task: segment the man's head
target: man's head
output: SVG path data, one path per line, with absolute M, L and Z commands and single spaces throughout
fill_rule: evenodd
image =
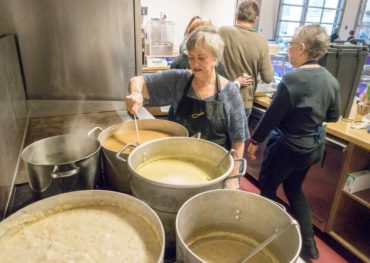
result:
M 255 23 L 260 13 L 260 9 L 259 6 L 256 1 L 252 0 L 245 0 L 247 1 L 243 1 L 239 6 L 237 14 L 237 20 L 239 21 L 243 21 L 251 23 Z

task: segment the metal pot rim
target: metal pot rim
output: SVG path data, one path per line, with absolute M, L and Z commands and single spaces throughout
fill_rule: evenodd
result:
M 192 184 L 182 185 L 170 184 L 157 181 L 149 179 L 141 175 L 134 170 L 131 166 L 131 160 L 133 155 L 142 148 L 150 144 L 157 143 L 162 141 L 173 140 L 189 140 L 205 142 L 221 149 L 226 153 L 228 151 L 221 146 L 213 142 L 202 139 L 190 137 L 169 137 L 167 138 L 161 138 L 150 141 L 136 147 L 129 155 L 127 160 L 128 166 L 129 171 L 136 176 L 145 181 L 151 184 L 167 188 L 182 189 L 192 189 L 197 188 L 206 187 L 210 185 L 213 185 L 222 181 L 231 174 L 234 164 L 234 160 L 230 155 L 229 157 L 231 164 L 228 170 L 224 172 L 224 174 L 212 180 L 208 181 L 204 183 Z
M 121 206 L 130 211 L 132 211 L 125 206 L 120 204 L 118 199 L 124 198 L 131 201 L 125 203 L 130 203 L 134 202 L 145 208 L 145 210 L 150 211 L 150 215 L 155 219 L 160 231 L 159 233 L 155 233 L 162 239 L 160 254 L 158 256 L 158 263 L 163 262 L 165 246 L 165 233 L 163 225 L 159 217 L 155 211 L 147 204 L 143 201 L 130 195 L 114 191 L 104 190 L 81 190 L 77 191 L 69 192 L 52 196 L 38 201 L 30 204 L 14 213 L 0 222 L 0 228 L 8 225 L 13 226 L 14 224 L 14 220 L 18 220 L 26 222 L 30 219 L 27 216 L 29 212 L 33 220 L 36 210 L 40 210 L 44 206 L 56 206 L 54 202 L 65 203 L 64 205 L 68 205 L 68 200 L 72 201 L 82 196 L 86 198 L 90 196 L 92 198 L 87 201 L 92 204 L 98 204 L 102 201 L 111 201 L 115 204 L 121 205 Z M 21 226 L 17 221 L 15 226 Z M 81 204 L 81 208 L 82 207 L 87 204 Z M 146 223 L 150 223 L 146 218 Z M 138 213 L 139 217 L 143 214 Z M 68 210 L 68 206 L 66 209 Z
M 180 234 L 179 227 L 179 223 L 180 217 L 182 210 L 186 208 L 194 199 L 198 199 L 201 196 L 207 195 L 219 192 L 224 192 L 237 193 L 247 195 L 266 200 L 267 202 L 283 212 L 287 217 L 291 217 L 288 212 L 281 208 L 281 206 L 265 197 L 255 193 L 242 191 L 238 190 L 220 189 L 215 189 L 199 193 L 191 197 L 182 204 L 177 213 L 175 221 L 175 226 L 176 236 L 178 240 L 180 240 L 181 245 L 193 256 L 201 262 L 206 262 L 203 260 L 194 253 L 188 246 Z M 297 259 L 299 257 L 300 249 L 295 253 L 294 259 Z M 298 230 L 297 231 L 298 236 L 301 237 L 301 236 L 298 224 L 294 227 Z M 299 246 L 300 248 L 302 243 L 301 238 L 300 238 L 299 239 Z
M 120 127 L 123 126 L 127 126 L 132 125 L 134 130 L 135 129 L 134 122 L 134 120 L 128 120 L 128 121 L 121 123 L 114 124 L 108 127 L 107 127 L 100 132 L 97 139 L 100 143 L 105 139 L 108 137 Z M 178 127 L 178 128 L 183 130 L 184 134 L 187 134 L 184 137 L 188 136 L 188 132 L 186 128 L 182 125 L 176 122 L 171 121 L 167 120 L 157 119 L 138 119 L 137 122 L 140 126 L 140 123 L 154 122 L 161 123 L 170 123 L 170 124 Z M 113 151 L 107 148 L 102 145 L 103 149 L 108 151 L 117 153 L 119 151 Z
M 72 163 L 77 163 L 84 160 L 89 158 L 99 152 L 101 148 L 101 144 L 98 140 L 93 138 L 86 135 L 78 134 L 61 134 L 63 135 L 58 135 L 44 138 L 36 141 L 32 143 L 23 149 L 21 156 L 23 160 L 29 164 L 37 166 L 55 166 L 66 165 Z M 76 160 L 72 160 L 68 162 L 57 163 L 53 164 L 45 164 L 32 162 L 28 160 L 25 156 L 28 151 L 37 144 L 41 143 L 45 141 L 52 140 L 53 140 L 59 137 L 78 137 L 82 139 L 94 141 L 97 145 L 96 149 L 93 152 L 88 154 L 83 157 Z

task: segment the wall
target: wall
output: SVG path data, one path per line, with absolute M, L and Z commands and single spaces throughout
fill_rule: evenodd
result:
M 62 99 L 87 100 L 112 100 L 123 99 L 125 95 L 125 88 L 130 78 L 137 74 L 136 56 L 141 56 L 141 50 L 137 53 L 135 36 L 139 34 L 140 26 L 135 33 L 135 0 L 79 0 L 71 1 L 49 0 L 11 0 L 11 7 L 15 28 L 18 36 L 27 91 L 27 99 L 40 100 Z
M 200 2 L 202 3 L 201 11 L 201 16 L 207 18 L 211 19 L 214 25 L 217 27 L 228 25 L 233 25 L 234 21 L 234 17 L 236 2 L 236 0 L 204 0 Z
M 236 0 L 190 0 L 185 2 L 178 0 L 142 0 L 142 6 L 148 6 L 149 14 L 145 19 L 147 19 L 152 16 L 158 18 L 161 11 L 165 13 L 170 20 L 174 21 L 176 25 L 175 43 L 180 44 L 183 38 L 183 33 L 188 22 L 192 16 L 197 15 L 211 19 L 217 27 L 225 25 L 232 25 L 234 20 L 234 8 L 236 4 Z M 260 17 L 258 23 L 258 32 L 266 37 L 266 39 L 273 39 L 277 20 L 280 0 L 261 0 L 260 10 Z M 355 25 L 359 7 L 361 0 L 347 0 L 344 13 L 341 27 L 339 33 L 341 39 L 346 39 L 349 32 Z
M 24 88 L 23 88 L 18 57 L 16 47 L 14 35 L 9 35 L 0 38 L 0 121 L 0 165 L 1 169 L 0 180 L 0 222 L 5 213 L 5 209 L 9 199 L 13 183 L 19 162 L 19 157 L 25 130 L 27 117 L 27 112 Z
M 260 17 L 258 21 L 258 32 L 264 36 L 268 39 L 273 39 L 276 23 L 278 18 L 279 0 L 263 0 L 261 1 L 260 10 Z
M 201 7 L 202 1 L 196 0 L 189 0 L 185 1 L 177 0 L 141 0 L 141 6 L 145 6 L 148 7 L 148 15 L 143 17 L 143 25 L 150 21 L 151 18 L 160 18 L 161 13 L 167 16 L 166 20 L 174 21 L 175 25 L 175 34 L 174 41 L 176 45 L 180 45 L 183 40 L 184 36 L 184 32 L 187 25 L 191 18 L 196 15 L 201 15 Z
M 4 34 L 13 33 L 14 33 L 14 25 L 12 16 L 10 10 L 10 0 L 0 0 L 0 36 Z
M 234 16 L 237 0 L 190 0 L 185 2 L 178 0 L 141 0 L 141 5 L 148 7 L 148 15 L 143 17 L 144 24 L 148 22 L 152 16 L 154 18 L 159 18 L 161 12 L 166 14 L 168 20 L 175 22 L 175 37 L 174 41 L 177 46 L 183 41 L 183 33 L 189 21 L 194 15 L 198 15 L 204 18 L 212 20 L 213 24 L 217 27 L 234 24 Z M 278 10 L 278 6 L 279 0 L 268 0 L 268 2 L 262 0 L 261 7 L 261 15 L 259 21 L 259 32 L 267 38 L 271 38 L 273 36 L 274 28 L 273 24 L 277 16 L 275 10 Z
M 361 1 L 362 0 L 347 0 L 346 3 L 345 7 L 345 11 L 342 18 L 342 23 L 339 32 L 339 39 L 342 40 L 346 40 L 349 35 L 349 31 L 355 28 L 356 22 L 356 18 L 360 7 Z M 356 34 L 358 33 L 357 31 Z
M 198 15 L 206 19 L 211 19 L 215 26 L 232 25 L 234 17 L 234 9 L 236 0 L 190 0 L 186 1 L 176 0 L 141 0 L 141 6 L 145 6 L 148 7 L 148 15 L 144 16 L 143 22 L 144 26 L 151 18 L 159 18 L 161 13 L 166 14 L 168 20 L 175 22 L 175 36 L 174 41 L 176 45 L 180 45 L 183 40 L 184 32 L 186 27 L 193 16 Z

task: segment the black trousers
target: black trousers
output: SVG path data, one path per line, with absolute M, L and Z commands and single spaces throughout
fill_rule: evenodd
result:
M 302 185 L 310 167 L 312 165 L 322 158 L 323 145 L 309 152 L 302 152 L 300 153 L 289 149 L 284 145 L 282 138 L 272 138 L 269 141 L 265 150 L 264 158 L 261 169 L 259 180 L 261 195 L 270 199 L 276 201 L 276 192 L 279 185 L 283 184 L 284 191 L 292 210 L 294 216 L 300 225 L 303 242 L 311 242 L 313 239 L 313 231 L 311 219 L 311 212 L 308 203 L 302 190 Z

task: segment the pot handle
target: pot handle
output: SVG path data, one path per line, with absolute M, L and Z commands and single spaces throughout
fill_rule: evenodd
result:
M 116 155 L 116 158 L 122 161 L 126 162 L 128 161 L 124 158 L 120 156 L 122 152 L 123 152 L 129 147 L 137 148 L 136 147 L 138 146 L 134 144 L 128 144 L 126 145 L 119 150 Z
M 62 178 L 64 178 L 72 176 L 78 174 L 80 171 L 80 167 L 79 167 L 74 163 L 70 165 L 74 168 L 73 169 L 66 171 L 57 171 L 59 170 L 59 166 L 56 165 L 54 168 L 52 173 L 51 176 L 53 179 Z
M 237 176 L 239 178 L 245 174 L 247 169 L 247 162 L 245 158 L 238 158 L 233 160 L 235 161 L 233 162 L 241 162 L 241 164 L 240 164 L 242 167 L 242 171 L 239 170 L 239 174 L 235 176 Z
M 87 134 L 88 138 L 89 137 L 94 133 L 99 130 L 99 134 L 104 130 L 100 127 L 95 127 L 91 129 Z
M 241 163 L 242 168 L 243 168 L 241 172 L 239 171 L 240 172 L 236 175 L 231 176 L 227 177 L 225 181 L 224 182 L 223 188 L 226 189 L 227 187 L 227 181 L 231 179 L 238 178 L 239 184 L 239 188 L 240 186 L 240 177 L 244 175 L 246 172 L 247 166 L 247 162 L 245 158 L 236 158 L 238 159 L 234 159 L 234 163 L 235 162 L 239 161 L 243 163 Z

